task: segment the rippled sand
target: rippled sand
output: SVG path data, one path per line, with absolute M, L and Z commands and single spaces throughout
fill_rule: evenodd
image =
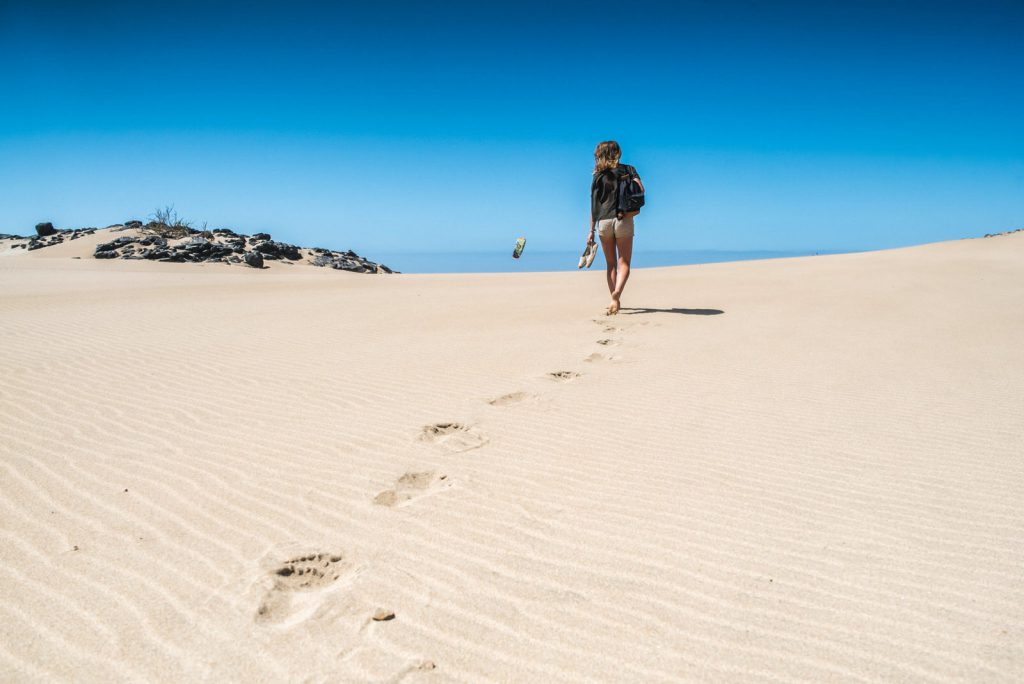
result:
M 881 252 L 635 271 L 618 317 L 604 318 L 603 273 L 368 276 L 297 267 L 268 268 L 75 260 L 70 246 L 0 259 L 0 681 L 675 681 L 1022 681 L 1024 666 L 1024 233 Z

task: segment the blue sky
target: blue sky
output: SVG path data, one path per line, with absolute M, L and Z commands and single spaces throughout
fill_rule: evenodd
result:
M 576 248 L 586 231 L 592 150 L 597 141 L 615 138 L 645 178 L 650 202 L 638 219 L 638 238 L 649 249 L 857 249 L 890 247 L 1024 227 L 1024 2 L 1014 2 L 616 3 L 343 3 L 329 8 L 310 3 L 103 3 L 0 0 L 0 232 L 29 232 L 38 220 L 72 228 L 146 217 L 158 206 L 173 204 L 186 217 L 248 232 L 267 231 L 286 241 L 360 251 L 506 249 L 518 234 L 528 236 L 532 250 Z

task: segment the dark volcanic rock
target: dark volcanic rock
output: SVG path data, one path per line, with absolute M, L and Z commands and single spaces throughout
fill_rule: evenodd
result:
M 361 273 L 368 271 L 361 263 L 350 260 L 340 260 L 335 263 L 334 268 L 342 270 Z
M 255 251 L 259 252 L 267 258 L 285 258 L 293 261 L 300 260 L 302 257 L 297 246 L 270 240 L 259 244 L 254 247 Z
M 212 246 L 210 242 L 204 238 L 200 237 L 192 237 L 188 242 L 178 247 L 183 250 L 191 257 L 200 257 L 208 255 L 212 251 Z
M 273 240 L 269 233 L 258 233 L 250 237 L 226 228 L 201 231 L 183 226 L 169 226 L 153 221 L 145 225 L 136 219 L 106 227 L 110 232 L 115 233 L 128 229 L 137 229 L 142 235 L 122 236 L 95 246 L 93 257 L 100 259 L 142 259 L 167 262 L 220 263 L 245 263 L 256 268 L 265 268 L 265 262 L 276 261 L 290 265 L 309 257 L 307 262 L 315 266 L 359 273 L 393 273 L 388 267 L 360 256 L 352 250 L 343 252 L 330 250 L 322 247 L 306 248 Z M 14 235 L 0 234 L 0 238 L 23 241 L 10 247 L 31 251 L 55 245 L 96 233 L 97 228 L 58 230 L 49 222 L 37 224 L 36 236 L 23 238 Z
M 326 250 L 313 250 L 316 254 L 310 262 L 315 266 L 360 273 L 392 273 L 392 270 L 384 266 L 360 257 L 351 251 L 343 253 L 333 252 Z
M 95 251 L 95 255 L 102 253 L 110 252 L 121 248 L 138 241 L 137 237 L 124 236 L 107 243 L 102 243 L 96 246 Z M 106 259 L 111 257 L 102 257 Z

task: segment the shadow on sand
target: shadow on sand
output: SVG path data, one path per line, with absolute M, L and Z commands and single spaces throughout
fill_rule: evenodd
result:
M 677 308 L 657 308 L 635 307 L 622 307 L 618 313 L 632 315 L 654 313 L 668 313 L 690 315 L 699 315 L 706 316 L 723 314 L 724 310 L 714 309 L 699 309 Z

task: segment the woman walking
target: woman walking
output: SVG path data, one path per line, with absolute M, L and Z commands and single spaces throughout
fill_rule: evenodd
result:
M 636 212 L 620 212 L 618 205 L 618 171 L 621 149 L 616 141 L 606 141 L 598 144 L 594 152 L 595 160 L 591 192 L 591 217 L 588 244 L 594 242 L 595 226 L 606 260 L 607 270 L 606 275 L 611 301 L 606 311 L 607 315 L 616 315 L 620 309 L 620 301 L 623 290 L 629 277 L 634 233 L 634 217 Z

